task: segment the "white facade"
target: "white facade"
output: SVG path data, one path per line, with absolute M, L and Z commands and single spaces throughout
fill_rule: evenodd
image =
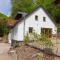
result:
M 24 33 L 26 34 L 29 33 L 29 27 L 33 27 L 33 30 L 37 33 L 39 34 L 41 33 L 41 28 L 51 28 L 52 29 L 52 34 L 56 34 L 57 33 L 57 28 L 54 23 L 52 22 L 51 18 L 48 15 L 42 7 L 39 8 L 31 14 L 26 19 L 21 22 L 20 22 L 15 26 L 12 32 L 11 32 L 11 35 L 12 35 L 11 39 L 13 39 L 13 40 L 17 40 L 17 41 L 23 41 L 24 38 Z M 35 20 L 35 16 L 37 15 L 38 16 L 38 20 Z M 46 21 L 43 21 L 43 17 L 45 17 Z M 25 26 L 24 26 L 24 21 L 25 21 Z M 25 30 L 24 30 L 25 29 Z M 25 31 L 25 32 L 24 32 Z

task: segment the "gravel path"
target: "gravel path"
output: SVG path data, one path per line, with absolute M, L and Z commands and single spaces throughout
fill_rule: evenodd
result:
M 7 53 L 10 47 L 10 45 L 6 43 L 0 43 L 0 60 L 12 60 L 10 55 L 7 54 L 9 53 Z

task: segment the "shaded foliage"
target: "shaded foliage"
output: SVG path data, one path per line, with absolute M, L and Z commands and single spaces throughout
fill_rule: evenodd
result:
M 55 3 L 54 4 L 55 0 L 28 0 L 30 1 L 26 0 L 12 0 L 12 15 L 14 15 L 17 11 L 21 11 L 29 13 L 31 13 L 35 8 L 39 6 L 43 6 L 51 15 L 52 16 L 55 18 L 56 19 L 55 17 L 59 15 L 60 14 L 60 10 L 56 8 Z
M 43 34 L 38 34 L 34 32 L 30 35 L 34 35 L 32 36 L 33 38 L 31 39 L 35 41 L 35 42 L 39 42 L 46 46 L 47 47 L 52 47 L 53 45 L 53 44 L 47 35 Z M 27 44 L 31 41 L 30 39 L 32 38 L 30 36 L 29 38 L 29 34 L 27 34 L 24 39 L 24 43 Z
M 8 30 L 7 26 L 6 22 L 8 17 L 5 15 L 1 13 L 0 14 L 0 35 L 1 37 L 8 33 L 9 29 Z
M 28 33 L 24 38 L 24 43 L 27 44 L 29 43 L 29 38 Z
M 7 18 L 7 16 L 2 13 L 0 13 L 0 20 L 6 20 Z
M 44 44 L 45 46 L 50 47 L 53 45 L 53 44 L 49 38 L 48 35 L 42 34 L 38 34 L 34 32 L 33 35 L 34 35 L 34 39 L 38 42 L 40 42 Z
M 25 12 L 30 13 L 35 9 L 37 5 L 32 1 L 34 0 L 28 0 L 30 1 L 26 0 L 13 0 L 12 3 L 13 7 L 12 5 L 12 15 L 14 15 L 17 11 L 21 11 Z M 17 1 L 18 1 L 18 2 L 17 3 Z
M 15 40 L 12 46 L 13 46 L 13 48 L 19 47 L 19 42 L 16 40 Z

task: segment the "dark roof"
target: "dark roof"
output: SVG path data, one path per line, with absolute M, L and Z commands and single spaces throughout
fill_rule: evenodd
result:
M 18 21 L 20 18 L 22 18 L 26 16 L 27 14 L 28 13 L 18 11 L 16 15 L 15 16 L 16 19 L 18 15 L 20 15 L 21 13 L 22 17 L 19 16 L 19 17 Z
M 28 14 L 23 18 L 16 23 L 13 28 L 19 23 L 25 20 L 35 12 L 40 8 L 42 8 L 47 14 L 55 25 L 56 27 L 56 24 L 53 17 L 49 14 L 45 8 L 41 6 L 38 6 L 32 13 Z

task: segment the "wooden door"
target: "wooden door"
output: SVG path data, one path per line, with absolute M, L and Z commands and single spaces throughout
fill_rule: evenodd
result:
M 52 29 L 50 28 L 41 28 L 41 33 L 48 36 L 50 39 L 52 36 Z

